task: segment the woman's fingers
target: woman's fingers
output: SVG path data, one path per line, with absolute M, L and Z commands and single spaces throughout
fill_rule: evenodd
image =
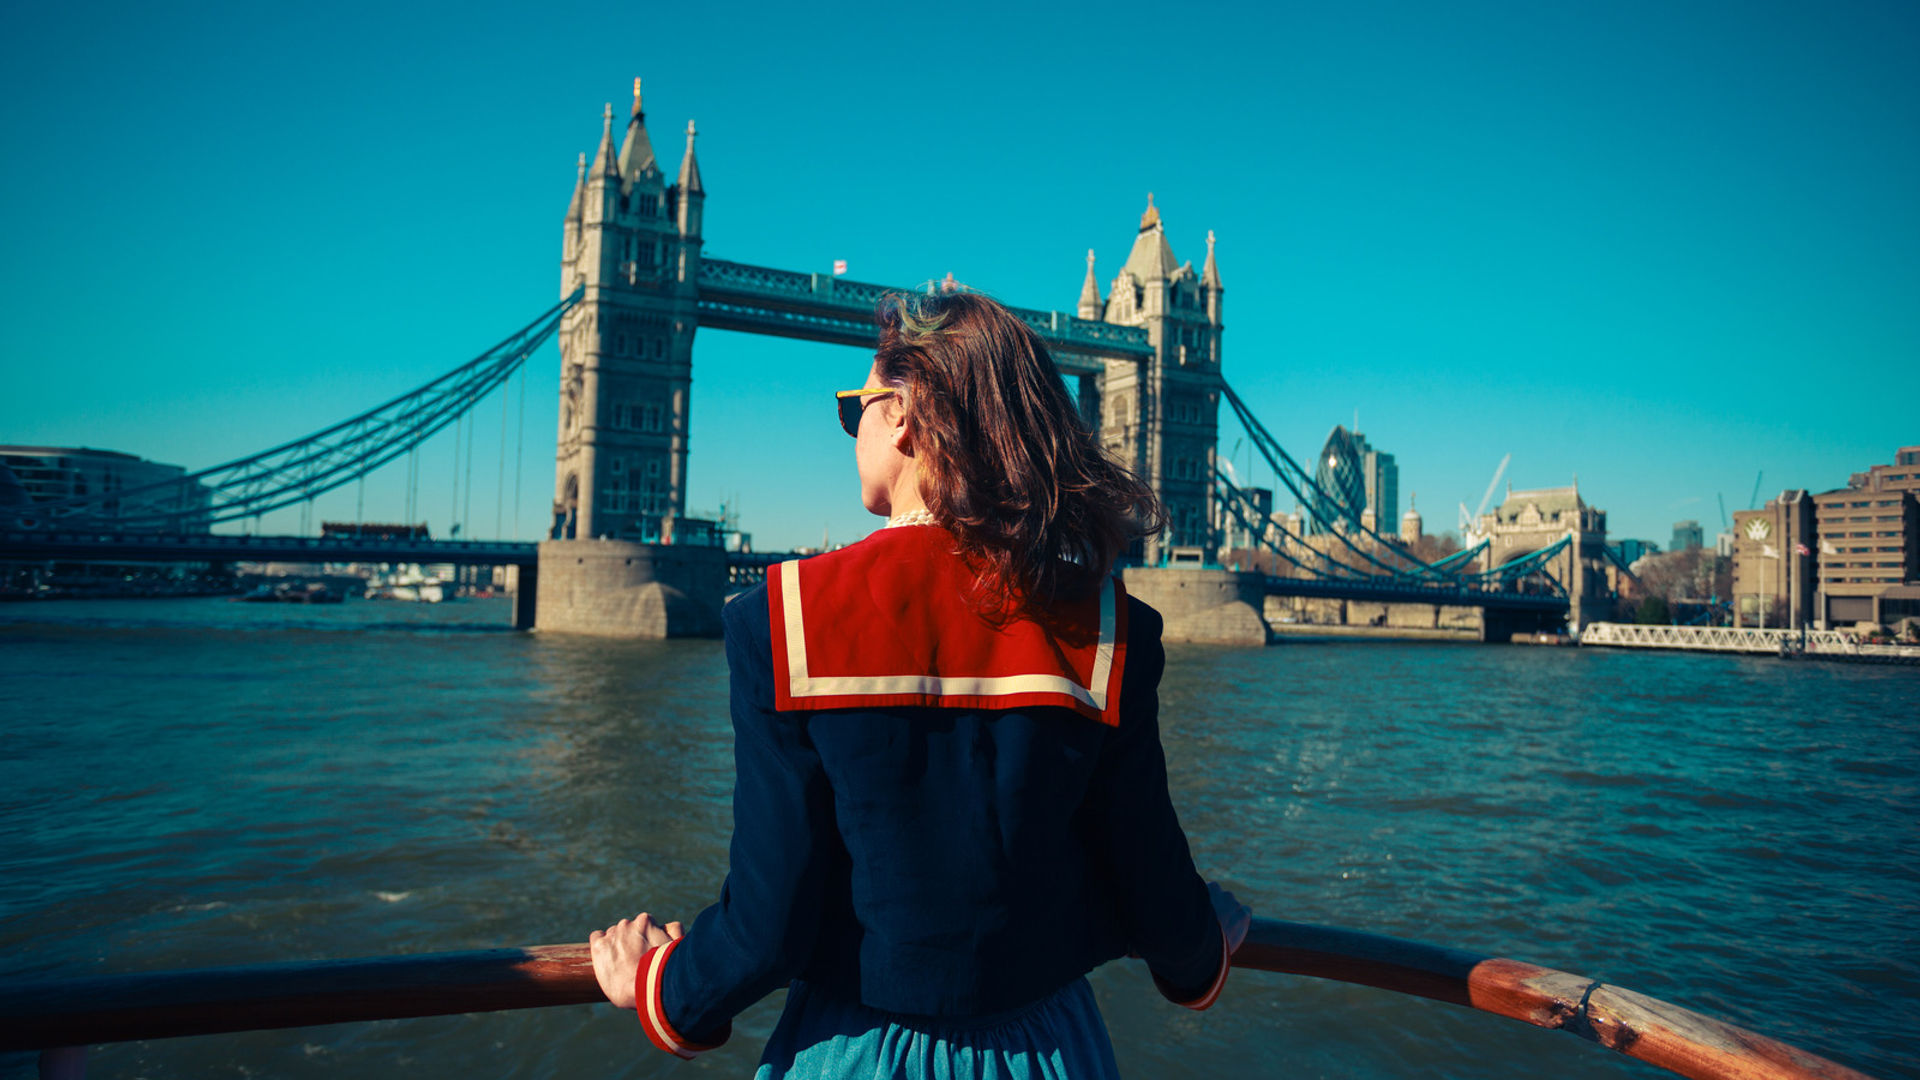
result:
M 656 936 L 664 939 L 665 931 L 653 923 L 649 915 L 644 912 L 632 919 L 623 919 L 602 931 L 594 931 L 589 936 L 590 951 L 597 981 L 608 1000 L 619 1008 L 634 1008 L 636 1003 L 634 987 L 641 959 L 649 949 L 660 942 L 651 939 Z
M 679 921 L 674 921 L 666 924 L 665 929 L 670 939 L 677 940 L 684 936 L 684 929 L 682 925 Z

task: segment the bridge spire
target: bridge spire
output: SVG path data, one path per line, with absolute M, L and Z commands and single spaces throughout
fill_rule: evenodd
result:
M 619 153 L 618 166 L 619 175 L 629 183 L 642 173 L 649 170 L 658 171 L 658 165 L 645 127 L 641 91 L 641 79 L 637 76 L 634 81 L 633 103 L 624 143 Z
M 592 173 L 596 178 L 615 177 L 615 164 L 611 132 L 611 124 L 612 114 L 611 103 L 607 103 L 603 110 L 603 133 L 593 161 Z
M 582 151 L 577 158 L 576 184 L 567 211 L 566 220 L 571 223 L 576 223 L 581 220 L 583 214 L 586 165 L 586 155 Z
M 1102 316 L 1102 308 L 1100 292 L 1095 275 L 1095 251 L 1090 248 L 1086 254 L 1087 270 L 1079 300 L 1077 314 L 1079 318 L 1089 320 L 1099 320 Z
M 1141 218 L 1140 228 L 1125 266 L 1139 284 L 1162 281 L 1171 276 L 1178 266 L 1165 235 L 1160 213 L 1153 201 L 1153 195 L 1149 192 L 1147 207 Z
M 1202 284 L 1211 289 L 1223 289 L 1215 258 L 1215 233 L 1210 229 L 1207 234 L 1207 251 L 1202 274 Z
M 696 126 L 693 120 L 689 119 L 687 126 L 687 143 L 678 178 L 677 185 L 682 195 L 704 193 L 703 187 L 695 153 Z

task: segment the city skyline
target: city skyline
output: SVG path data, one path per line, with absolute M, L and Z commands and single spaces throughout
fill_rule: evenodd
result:
M 46 10 L 14 14 L 4 202 L 10 236 L 0 442 L 95 446 L 198 469 L 295 438 L 413 387 L 477 354 L 551 303 L 574 154 L 592 149 L 601 105 L 643 75 L 656 140 L 698 120 L 711 256 L 824 273 L 845 258 L 850 279 L 908 286 L 948 274 L 1017 305 L 1071 311 L 1090 246 L 1103 287 L 1118 267 L 1151 190 L 1179 259 L 1199 262 L 1212 229 L 1229 302 L 1222 373 L 1300 460 L 1357 406 L 1370 438 L 1392 451 L 1433 532 L 1451 528 L 1456 501 L 1472 507 L 1505 452 L 1514 489 L 1579 484 L 1619 537 L 1664 538 L 1685 517 L 1719 531 L 1718 495 L 1730 512 L 1789 487 L 1825 492 L 1916 441 L 1920 213 L 1907 195 L 1920 179 L 1920 81 L 1903 63 L 1920 21 L 1892 4 L 1831 13 L 1626 9 L 1577 16 L 1495 5 L 1446 14 L 1388 4 L 1389 17 L 1224 11 L 1164 24 L 1150 42 L 1110 25 L 1006 36 L 909 12 L 834 27 L 769 12 L 747 26 L 609 15 L 606 39 L 583 43 L 557 29 L 567 18 L 486 12 L 453 27 L 413 11 L 376 25 L 367 14 L 162 15 L 131 8 L 111 21 Z M 735 503 L 761 549 L 857 538 L 877 523 L 857 506 L 850 447 L 828 418 L 826 394 L 865 379 L 859 350 L 703 330 L 695 341 L 689 507 Z M 541 535 L 551 501 L 558 359 L 551 344 L 529 364 L 518 535 Z M 493 533 L 496 460 L 514 461 L 518 399 L 478 410 L 470 536 Z M 403 480 L 393 468 L 367 482 L 367 518 L 397 518 Z M 437 536 L 448 527 L 450 438 L 440 437 L 440 485 L 421 497 Z M 1110 83 L 1150 59 L 1177 93 Z M 318 505 L 313 518 L 354 516 L 351 486 Z M 532 58 L 523 67 L 474 64 L 512 42 Z M 1239 433 L 1223 409 L 1219 453 L 1232 456 Z M 917 58 L 888 49 L 900 37 L 926 43 Z M 840 41 L 865 43 L 851 60 L 827 59 Z

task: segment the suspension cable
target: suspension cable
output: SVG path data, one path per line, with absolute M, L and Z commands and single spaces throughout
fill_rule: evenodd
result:
M 521 484 L 523 470 L 524 430 L 527 374 L 524 364 L 519 373 L 519 404 L 516 440 L 516 467 L 514 475 L 514 503 L 515 513 L 513 521 L 512 538 L 517 541 L 521 510 Z

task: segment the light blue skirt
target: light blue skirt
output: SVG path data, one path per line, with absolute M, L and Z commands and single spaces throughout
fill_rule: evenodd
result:
M 922 1080 L 1104 1080 L 1118 1075 L 1110 1039 L 1086 978 L 1077 979 L 1045 998 L 1015 1010 L 981 1017 L 957 1018 L 908 1017 L 833 998 L 798 980 L 790 986 L 784 1011 L 766 1047 L 754 1080 L 836 1080 L 840 1078 Z

